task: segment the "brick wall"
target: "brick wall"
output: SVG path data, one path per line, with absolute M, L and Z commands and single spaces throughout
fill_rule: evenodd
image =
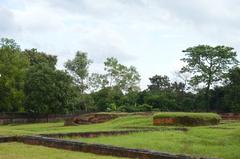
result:
M 79 115 L 87 113 L 85 112 L 81 112 L 83 113 L 73 114 L 37 114 L 19 113 L 0 113 L 0 125 L 11 124 L 17 124 L 28 123 L 45 122 L 53 122 L 61 120 L 63 120 Z
M 197 158 L 185 155 L 175 155 L 167 153 L 163 153 L 159 152 L 140 149 L 136 149 L 120 147 L 108 145 L 98 144 L 92 144 L 81 142 L 75 141 L 71 141 L 58 139 L 45 137 L 35 136 L 23 136 L 25 137 L 20 137 L 19 136 L 18 141 L 28 144 L 36 145 L 40 145 L 44 146 L 57 148 L 62 149 L 77 151 L 92 153 L 96 154 L 107 155 L 122 157 L 136 158 L 143 159 L 211 159 L 202 157 Z

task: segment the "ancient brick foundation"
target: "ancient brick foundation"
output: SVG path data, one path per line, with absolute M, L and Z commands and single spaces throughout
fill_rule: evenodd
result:
M 120 147 L 108 145 L 98 144 L 93 144 L 75 141 L 71 141 L 53 138 L 44 137 L 40 136 L 18 136 L 14 137 L 0 137 L 0 143 L 7 142 L 19 142 L 27 144 L 36 145 L 40 145 L 55 148 L 63 149 L 68 150 L 85 152 L 103 155 L 108 155 L 122 157 L 136 158 L 143 159 L 212 159 L 214 158 L 193 157 L 185 155 L 174 155 L 172 154 L 153 151 L 146 150 L 142 149 L 136 149 Z
M 156 118 L 158 119 L 154 119 L 153 122 L 154 125 L 174 125 L 176 123 L 176 119 L 174 118 Z
M 240 120 L 240 113 L 222 113 L 224 114 L 220 114 L 220 115 L 223 120 Z
M 17 141 L 17 137 L 13 136 L 7 137 L 1 137 L 0 135 L 0 143 L 11 142 Z
M 176 155 L 165 153 L 140 149 L 135 149 L 120 147 L 107 145 L 99 144 L 92 144 L 75 141 L 70 141 L 58 139 L 44 137 L 34 136 L 24 136 L 26 137 L 22 137 L 18 138 L 18 141 L 28 144 L 38 145 L 42 145 L 44 146 L 57 148 L 69 150 L 85 152 L 104 155 L 108 155 L 122 157 L 136 158 L 143 159 L 211 159 L 209 158 L 197 158 L 189 156 L 183 155 Z
M 87 112 L 81 112 L 83 113 L 73 114 L 37 114 L 19 113 L 0 113 L 0 125 L 13 124 L 34 123 L 47 122 L 54 122 L 62 120 L 65 120 L 77 115 L 85 114 Z
M 155 129 L 146 129 L 144 130 L 127 130 L 111 131 L 106 131 L 90 132 L 80 132 L 64 133 L 47 134 L 40 134 L 41 136 L 50 137 L 58 138 L 69 137 L 77 137 L 88 138 L 92 138 L 102 136 L 109 136 L 120 135 L 124 135 L 132 133 L 143 132 L 151 131 L 155 131 Z

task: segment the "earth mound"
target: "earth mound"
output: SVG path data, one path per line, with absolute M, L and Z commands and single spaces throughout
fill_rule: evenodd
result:
M 212 113 L 196 113 L 178 112 L 164 112 L 154 115 L 153 120 L 153 125 L 176 125 L 191 126 L 210 125 L 215 125 L 220 123 L 221 118 L 218 114 Z
M 66 120 L 65 121 L 64 125 L 66 126 L 75 125 L 81 125 L 88 124 L 101 123 L 117 118 L 121 116 L 125 116 L 130 114 L 127 113 L 88 113 L 90 114 L 86 114 L 73 117 Z

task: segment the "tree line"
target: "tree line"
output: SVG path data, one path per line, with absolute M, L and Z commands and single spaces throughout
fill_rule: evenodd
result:
M 103 73 L 90 73 L 89 68 L 93 61 L 88 58 L 87 52 L 77 51 L 73 59 L 66 61 L 64 70 L 60 70 L 56 69 L 57 57 L 41 52 L 36 49 L 29 49 L 21 50 L 20 46 L 12 39 L 2 38 L 0 42 L 0 112 L 25 112 L 35 114 L 46 113 L 46 114 L 69 113 L 75 113 L 81 111 L 119 111 L 126 112 L 149 111 L 204 111 L 227 112 L 240 112 L 240 69 L 238 66 L 237 54 L 233 48 L 225 46 L 218 46 L 214 47 L 207 45 L 199 45 L 194 47 L 190 47 L 182 51 L 185 55 L 183 59 L 184 65 L 176 74 L 179 80 L 171 81 L 167 75 L 156 75 L 148 79 L 150 83 L 147 89 L 141 90 L 139 86 L 140 80 L 140 75 L 134 66 L 126 66 L 122 64 L 114 57 L 110 57 L 105 60 Z

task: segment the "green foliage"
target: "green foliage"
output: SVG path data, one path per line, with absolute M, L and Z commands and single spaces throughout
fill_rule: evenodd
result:
M 137 91 L 139 90 L 139 86 L 140 76 L 135 67 L 133 66 L 128 67 L 121 64 L 120 64 L 116 58 L 110 57 L 112 58 L 107 58 L 105 62 L 104 63 L 105 67 L 104 70 L 107 71 L 106 77 L 107 77 L 110 88 L 111 87 L 115 86 L 120 88 L 121 90 L 126 92 L 131 91 Z
M 192 74 L 192 76 L 190 82 L 191 86 L 196 86 L 200 84 L 204 84 L 205 86 L 205 104 L 208 111 L 209 109 L 209 91 L 212 85 L 218 83 L 216 82 L 223 81 L 226 77 L 226 75 L 229 69 L 233 66 L 237 64 L 238 64 L 238 62 L 236 58 L 237 55 L 233 48 L 224 46 L 219 46 L 213 47 L 206 45 L 199 45 L 197 46 L 188 48 L 182 52 L 184 52 L 186 57 L 182 59 L 181 60 L 187 64 L 181 69 L 182 74 L 183 73 L 188 72 Z
M 89 70 L 89 65 L 91 64 L 91 60 L 88 59 L 87 54 L 87 53 L 79 51 L 77 51 L 77 52 L 74 59 L 72 60 L 68 60 L 65 64 L 65 66 L 72 76 L 73 76 L 76 83 L 77 84 L 80 91 L 83 95 L 84 91 L 88 88 L 86 81 L 88 77 L 89 73 L 88 68 Z
M 174 94 L 169 93 L 165 93 L 161 92 L 155 93 L 149 92 L 144 98 L 144 103 L 148 104 L 153 106 L 153 108 L 157 108 L 162 111 L 165 111 L 176 110 L 176 99 L 174 95 Z
M 72 90 L 73 85 L 72 80 L 65 72 L 57 70 L 44 63 L 42 64 L 38 64 L 31 67 L 30 68 L 27 74 L 27 76 L 25 84 L 25 92 L 26 96 L 25 103 L 25 110 L 30 113 L 66 113 L 70 107 L 73 107 L 71 105 L 75 96 L 74 92 Z
M 68 73 L 56 69 L 57 57 L 46 53 L 37 51 L 37 49 L 28 49 L 21 51 L 20 47 L 13 39 L 1 39 L 0 44 L 0 112 L 20 112 L 24 111 L 33 112 L 54 112 L 55 106 L 60 105 L 59 112 L 98 111 L 127 111 L 132 112 L 137 111 L 150 110 L 150 107 L 144 107 L 148 105 L 152 106 L 151 110 L 172 111 L 203 111 L 232 112 L 240 112 L 240 108 L 239 93 L 240 69 L 234 67 L 238 62 L 236 59 L 236 53 L 231 47 L 221 46 L 212 47 L 207 45 L 201 45 L 184 49 L 185 58 L 181 59 L 187 64 L 181 69 L 181 73 L 190 73 L 191 79 L 180 75 L 184 82 L 171 82 L 168 76 L 164 75 L 156 75 L 150 78 L 150 84 L 146 90 L 140 91 L 139 84 L 140 80 L 140 76 L 136 68 L 132 66 L 129 67 L 119 63 L 118 59 L 111 57 L 106 59 L 104 63 L 105 74 L 93 73 L 89 74 L 89 67 L 92 61 L 88 59 L 87 53 L 77 50 L 75 58 L 65 63 Z M 222 86 L 213 88 L 213 86 L 225 81 Z M 185 85 L 189 86 L 188 80 L 193 88 L 188 89 Z M 37 99 L 42 95 L 45 99 Z M 56 90 L 61 93 L 54 93 L 53 90 Z M 68 76 L 69 72 L 74 81 Z M 196 86 L 199 86 L 196 93 Z M 38 102 L 43 103 L 38 106 Z
M 1 39 L 0 44 L 0 112 L 12 112 L 23 111 L 24 92 L 23 91 L 25 75 L 29 64 L 27 59 L 21 52 L 20 48 L 13 39 Z
M 168 77 L 169 76 L 163 75 L 165 76 L 158 75 L 156 75 L 150 78 L 149 79 L 151 83 L 152 84 L 148 86 L 149 90 L 154 91 L 161 91 L 168 90 L 170 87 L 170 81 Z
M 240 68 L 237 68 L 230 70 L 229 77 L 229 84 L 225 87 L 224 98 L 224 103 L 225 107 L 227 106 L 230 111 L 233 112 L 240 112 L 240 80 Z
M 107 75 L 100 74 L 96 73 L 92 73 L 90 77 L 89 78 L 89 86 L 91 90 L 91 92 L 98 91 L 107 87 L 109 83 L 108 78 L 107 80 Z
M 115 103 L 111 103 L 109 107 L 108 107 L 106 111 L 110 112 L 114 112 L 117 111 L 117 107 Z
M 105 111 L 109 108 L 110 110 L 113 105 L 117 107 L 121 105 L 121 99 L 123 96 L 123 94 L 121 90 L 117 87 L 113 87 L 113 88 L 108 87 L 103 89 L 102 89 L 99 91 L 92 94 L 94 101 L 98 111 Z
M 193 101 L 190 101 L 188 97 L 189 93 L 185 93 L 185 84 L 181 82 L 176 82 L 170 83 L 169 77 L 165 75 L 163 76 L 159 75 L 155 75 L 149 79 L 151 83 L 152 84 L 148 86 L 148 89 L 143 98 L 144 98 L 143 104 L 144 103 L 146 103 L 152 105 L 154 109 L 157 109 L 163 111 L 179 111 L 181 110 L 190 111 L 191 106 Z
M 182 51 L 185 52 L 185 58 L 181 59 L 182 61 L 186 62 L 187 65 L 182 68 L 181 72 L 189 72 L 193 74 L 194 75 L 191 80 L 190 83 L 193 85 L 197 85 L 201 83 L 205 83 L 207 87 L 209 87 L 215 82 L 217 82 L 224 79 L 226 74 L 231 67 L 232 66 L 238 63 L 237 59 L 236 58 L 237 54 L 233 50 L 233 48 L 224 46 L 219 46 L 213 47 L 206 45 L 200 45 L 195 47 L 191 47 L 185 50 Z
M 29 50 L 27 49 L 23 51 L 23 55 L 24 53 L 27 57 L 29 61 L 31 66 L 33 65 L 42 64 L 44 63 L 49 65 L 50 67 L 55 68 L 55 66 L 57 62 L 57 57 L 52 55 L 48 55 L 43 52 L 38 52 L 37 49 L 31 49 Z
M 143 104 L 138 106 L 138 111 L 141 112 L 145 112 L 152 111 L 152 107 L 153 108 L 151 105 L 147 104 Z

